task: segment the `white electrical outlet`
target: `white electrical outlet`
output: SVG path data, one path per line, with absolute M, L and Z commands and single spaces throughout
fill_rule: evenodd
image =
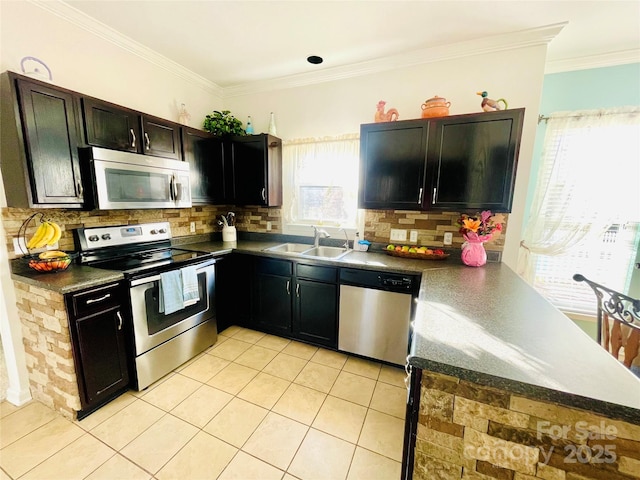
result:
M 405 230 L 395 229 L 391 229 L 390 232 L 390 240 L 393 241 L 406 241 L 407 237 L 407 231 Z
M 415 244 L 416 243 L 418 242 L 418 232 L 415 230 L 411 230 L 410 233 L 410 242 Z
M 24 237 L 14 237 L 13 239 L 14 253 L 17 254 L 24 254 L 28 251 L 27 250 Z
M 196 226 L 195 222 L 190 222 L 190 233 L 195 233 L 196 231 Z
M 266 229 L 267 231 L 271 231 L 272 227 L 272 225 L 271 221 L 267 221 L 266 224 Z
M 444 235 L 444 245 L 452 245 L 453 232 L 445 232 Z

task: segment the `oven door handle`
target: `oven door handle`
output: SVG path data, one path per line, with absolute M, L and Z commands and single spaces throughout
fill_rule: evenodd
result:
M 144 284 L 149 283 L 156 281 L 160 281 L 161 277 L 160 275 L 154 275 L 136 279 L 131 281 L 131 287 L 133 287 Z M 215 262 L 215 260 L 210 263 L 208 263 L 204 266 L 196 270 L 196 273 L 201 273 L 205 271 L 208 267 L 212 267 Z

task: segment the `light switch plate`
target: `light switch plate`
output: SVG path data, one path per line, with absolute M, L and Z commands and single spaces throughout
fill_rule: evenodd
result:
M 190 222 L 190 233 L 195 233 L 196 231 L 196 227 L 195 222 Z
M 266 229 L 267 231 L 271 231 L 272 227 L 272 225 L 271 221 L 267 221 L 266 224 Z
M 391 229 L 390 232 L 390 240 L 393 241 L 406 241 L 407 237 L 407 232 L 406 230 L 396 229 Z
M 411 230 L 410 233 L 410 242 L 413 243 L 417 243 L 418 241 L 418 232 L 415 230 Z
M 451 232 L 445 232 L 444 235 L 444 245 L 452 245 L 452 241 L 453 233 Z

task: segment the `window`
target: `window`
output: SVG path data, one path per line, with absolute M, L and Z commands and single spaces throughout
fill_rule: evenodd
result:
M 284 204 L 283 209 L 284 222 L 283 229 L 285 233 L 299 233 L 308 234 L 308 226 L 314 224 L 356 229 L 358 222 L 357 195 L 358 191 L 359 135 L 346 135 L 338 137 L 296 140 L 283 143 Z
M 626 292 L 630 283 L 639 240 L 640 202 L 640 107 L 552 114 L 547 127 L 539 175 L 533 202 L 530 220 L 526 226 L 519 264 L 519 272 L 537 289 L 556 306 L 564 311 L 595 315 L 596 299 L 591 289 L 572 280 L 574 274 L 579 273 L 596 282 L 618 291 Z

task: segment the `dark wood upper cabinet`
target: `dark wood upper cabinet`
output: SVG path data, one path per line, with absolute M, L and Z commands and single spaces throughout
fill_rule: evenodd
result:
M 193 204 L 213 204 L 225 202 L 224 165 L 225 152 L 223 140 L 207 132 L 187 127 L 182 127 L 182 138 L 183 160 L 189 163 L 191 178 L 191 195 Z
M 226 195 L 228 201 L 237 205 L 278 206 L 282 205 L 282 143 L 280 139 L 267 134 L 232 137 L 229 146 L 229 157 L 227 163 L 229 167 L 227 178 L 230 195 Z
M 361 208 L 383 209 L 438 210 L 462 211 L 473 209 L 488 209 L 498 212 L 509 212 L 511 208 L 520 141 L 524 116 L 524 108 L 504 111 L 361 125 L 361 159 L 359 204 Z
M 2 173 L 8 207 L 38 207 L 79 208 L 84 204 L 77 147 L 79 117 L 76 97 L 73 92 L 6 72 L 2 77 L 2 138 L 1 157 Z
M 85 137 L 88 145 L 137 153 L 141 152 L 142 138 L 141 138 L 138 113 L 100 100 L 83 97 L 82 102 L 84 118 Z
M 180 139 L 180 125 L 175 123 L 160 119 L 143 115 L 141 116 L 143 141 L 143 153 L 147 155 L 151 155 L 180 160 L 182 159 Z

